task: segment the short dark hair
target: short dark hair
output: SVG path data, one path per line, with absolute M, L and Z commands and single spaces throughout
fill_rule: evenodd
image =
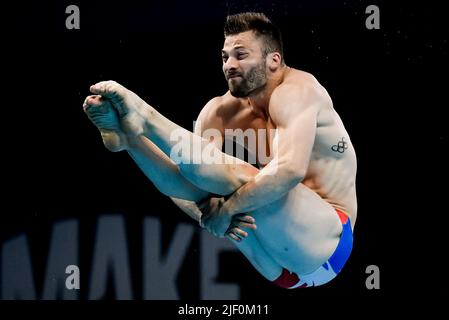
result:
M 281 54 L 282 63 L 284 63 L 283 52 L 283 45 L 281 33 L 279 29 L 265 14 L 256 12 L 246 12 L 227 16 L 224 28 L 224 35 L 225 37 L 252 30 L 254 31 L 257 37 L 263 37 L 264 47 L 262 51 L 264 59 L 269 53 L 278 52 Z

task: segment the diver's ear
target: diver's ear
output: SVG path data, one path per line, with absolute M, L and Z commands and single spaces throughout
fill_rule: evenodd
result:
M 267 56 L 267 64 L 269 69 L 273 72 L 280 68 L 282 64 L 282 58 L 280 53 L 278 52 L 272 52 L 274 53 L 269 53 Z

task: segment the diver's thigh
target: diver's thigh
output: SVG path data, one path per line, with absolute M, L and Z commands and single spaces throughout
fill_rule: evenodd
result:
M 303 184 L 299 184 L 282 198 L 266 206 L 255 211 L 253 215 L 256 221 L 257 228 L 255 234 L 260 244 L 276 262 L 285 268 L 303 273 L 309 271 L 326 261 L 335 249 L 342 230 L 342 226 L 335 209 L 312 190 Z

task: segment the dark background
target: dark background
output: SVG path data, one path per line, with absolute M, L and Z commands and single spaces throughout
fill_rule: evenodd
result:
M 446 190 L 443 180 L 447 137 L 444 94 L 447 84 L 447 26 L 442 8 L 431 2 L 387 1 L 209 1 L 77 1 L 18 4 L 10 13 L 14 20 L 5 39 L 3 77 L 7 84 L 2 114 L 2 176 L 3 192 L 0 242 L 23 232 L 29 236 L 37 275 L 42 275 L 45 265 L 49 231 L 54 221 L 75 217 L 80 220 L 85 248 L 91 243 L 92 226 L 100 214 L 119 213 L 125 215 L 129 232 L 139 231 L 143 216 L 159 216 L 168 236 L 178 222 L 190 222 L 169 200 L 157 192 L 125 153 L 111 154 L 103 148 L 99 134 L 83 113 L 81 106 L 90 85 L 98 81 L 113 79 L 131 89 L 175 122 L 189 129 L 204 104 L 211 98 L 224 92 L 226 85 L 221 70 L 220 50 L 223 43 L 222 27 L 226 14 L 252 10 L 265 12 L 283 31 L 285 58 L 289 66 L 312 73 L 327 89 L 350 135 L 358 156 L 358 176 L 357 183 L 359 206 L 353 255 L 340 276 L 327 286 L 308 290 L 288 291 L 276 288 L 261 277 L 240 254 L 222 256 L 221 275 L 223 281 L 241 282 L 243 299 L 253 301 L 280 302 L 292 307 L 295 303 L 337 299 L 343 302 L 363 301 L 368 305 L 393 302 L 399 297 L 415 298 L 433 291 L 429 274 L 442 256 L 433 254 L 440 237 L 438 231 L 447 212 L 441 204 Z M 197 251 L 189 254 L 179 285 L 181 299 L 198 299 L 198 289 L 187 273 L 196 271 Z M 70 4 L 78 4 L 81 14 L 81 30 L 65 29 L 65 7 Z M 365 267 L 372 264 L 379 266 L 381 273 L 381 290 L 365 289 Z M 375 3 L 380 9 L 380 30 L 367 30 L 365 7 Z M 137 257 L 141 246 L 138 234 L 129 238 Z M 133 270 L 140 273 L 137 261 Z

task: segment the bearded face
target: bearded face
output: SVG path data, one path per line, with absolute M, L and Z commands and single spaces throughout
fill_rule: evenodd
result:
M 226 37 L 222 52 L 223 64 L 223 71 L 229 87 L 231 94 L 236 97 L 246 97 L 256 90 L 265 86 L 267 79 L 267 72 L 266 59 L 262 53 L 262 42 L 256 37 L 252 31 L 248 31 Z
M 266 70 L 265 61 L 261 61 L 260 63 L 256 65 L 251 67 L 246 70 L 242 68 L 240 71 L 229 71 L 226 77 L 228 82 L 229 89 L 232 95 L 239 98 L 246 97 L 252 92 L 257 89 L 263 87 L 266 83 L 267 78 L 266 74 Z

